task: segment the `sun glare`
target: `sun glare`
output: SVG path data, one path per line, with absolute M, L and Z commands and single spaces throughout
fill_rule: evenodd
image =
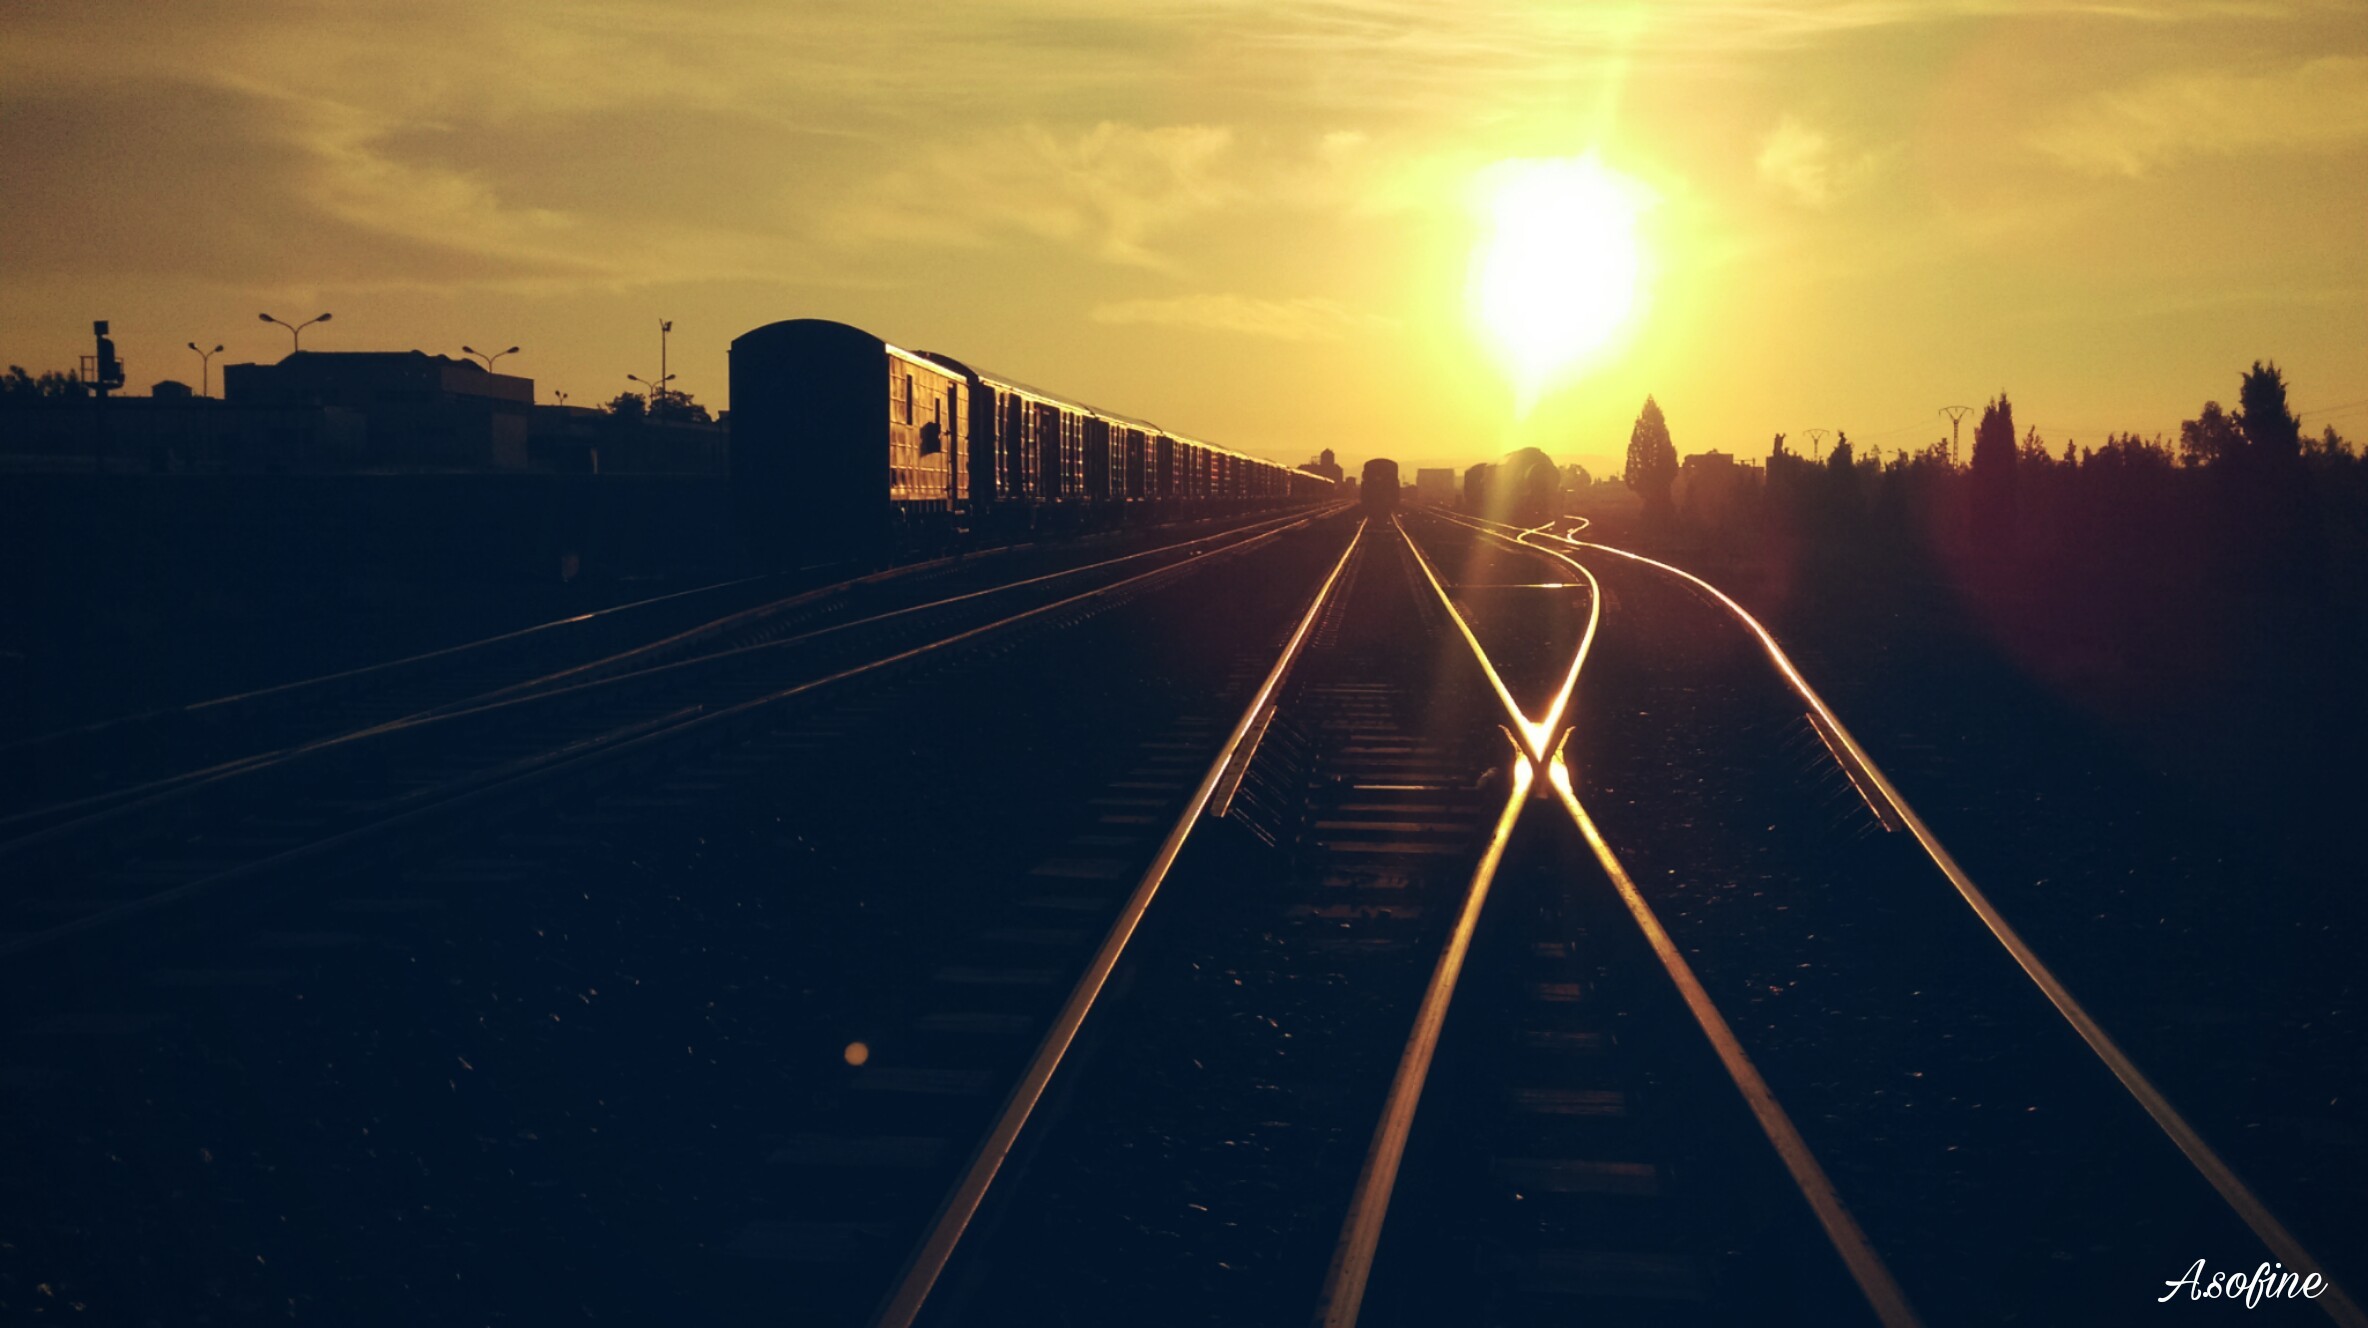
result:
M 1473 257 L 1469 293 L 1472 315 L 1513 379 L 1519 410 L 1524 414 L 1555 385 L 1610 348 L 1634 320 L 1642 305 L 1643 259 L 1636 231 L 1649 197 L 1643 186 L 1588 157 L 1502 161 L 1482 173 L 1475 185 L 1486 228 Z

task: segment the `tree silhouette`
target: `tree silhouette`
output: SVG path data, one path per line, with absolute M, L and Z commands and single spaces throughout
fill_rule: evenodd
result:
M 641 394 L 629 391 L 622 393 L 607 403 L 605 408 L 611 416 L 621 421 L 638 422 L 646 418 L 648 403 Z
M 2196 419 L 2182 422 L 2179 446 L 2181 464 L 2188 466 L 2208 466 L 2235 460 L 2244 444 L 2235 421 L 2225 413 L 2217 401 L 2207 401 Z
M 1678 471 L 1678 460 L 1663 414 L 1649 394 L 1632 429 L 1624 470 L 1626 484 L 1643 499 L 1647 519 L 1666 519 L 1671 511 L 1670 489 Z
M 90 386 L 81 379 L 77 371 L 45 371 L 36 377 L 28 373 L 21 365 L 10 365 L 4 375 L 0 375 L 0 396 L 15 399 L 38 398 L 82 398 L 90 395 Z
M 713 422 L 708 409 L 693 399 L 688 392 L 672 389 L 661 389 L 649 408 L 649 418 L 656 422 L 708 424 Z
M 2004 392 L 1987 404 L 1977 430 L 1971 457 L 1972 522 L 1977 536 L 1989 539 L 2003 539 L 2010 533 L 2015 523 L 2017 490 L 2016 474 L 2017 440 L 2010 402 Z
M 2029 426 L 2022 440 L 2019 460 L 2021 467 L 2043 469 L 2054 463 L 2054 459 L 2047 450 L 2046 442 L 2034 426 Z
M 2300 452 L 2300 423 L 2288 408 L 2286 389 L 2282 374 L 2274 362 L 2256 361 L 2241 381 L 2236 425 L 2253 457 L 2270 465 L 2283 465 L 2296 459 Z

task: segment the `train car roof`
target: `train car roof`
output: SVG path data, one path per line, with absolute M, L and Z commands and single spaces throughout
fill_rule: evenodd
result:
M 1269 459 L 1255 456 L 1189 436 L 1165 430 L 1167 436 L 1173 441 L 1187 444 L 1214 453 L 1233 457 L 1256 465 L 1267 466 L 1282 470 L 1292 469 Z
M 1240 452 L 1162 427 L 1151 421 L 1107 410 L 1038 388 L 1014 377 L 979 367 L 942 352 L 924 351 L 917 353 L 919 357 L 999 389 L 1014 392 L 1029 398 L 1096 416 L 1107 421 L 1259 465 L 1287 471 L 1293 469 L 1282 463 Z
M 947 366 L 919 352 L 911 351 L 888 342 L 882 341 L 883 347 L 892 357 L 900 358 L 941 373 L 947 372 Z
M 946 366 L 921 353 L 897 345 L 858 327 L 834 320 L 804 318 L 781 320 L 752 329 L 733 340 L 734 348 L 752 338 L 789 336 L 805 339 L 832 339 L 878 346 L 887 354 L 942 373 Z
M 1213 444 L 1161 427 L 1154 422 L 1101 408 L 1033 386 L 1012 376 L 979 367 L 940 352 L 919 352 L 923 357 L 994 387 L 1099 417 L 1107 421 L 1262 464 L 1279 465 Z
M 777 321 L 742 334 L 738 341 L 767 332 L 856 337 L 880 345 L 887 354 L 924 367 L 950 372 L 1038 401 L 1099 418 L 1116 425 L 1139 430 L 1254 465 L 1298 473 L 1285 464 L 1234 450 L 1162 427 L 1151 421 L 1102 409 L 1028 384 L 1011 376 L 976 367 L 955 357 L 937 352 L 907 349 L 847 323 L 826 319 L 794 319 Z
M 924 351 L 916 353 L 924 358 L 995 387 L 1049 403 L 1089 413 L 1107 414 L 1075 400 L 1034 386 L 1010 376 L 977 367 L 949 355 L 937 352 Z

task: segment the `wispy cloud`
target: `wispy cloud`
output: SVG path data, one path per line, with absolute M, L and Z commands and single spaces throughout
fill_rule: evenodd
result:
M 1094 308 L 1090 315 L 1094 322 L 1117 325 L 1152 325 L 1236 334 L 1293 342 L 1336 341 L 1353 332 L 1394 327 L 1394 320 L 1354 310 L 1334 300 L 1310 297 L 1272 299 L 1225 293 L 1206 293 L 1162 298 L 1141 298 L 1105 303 Z
M 1144 127 L 1106 121 L 1079 133 L 1063 134 L 1041 125 L 925 147 L 913 161 L 858 185 L 827 213 L 823 232 L 841 245 L 873 245 L 916 241 L 980 247 L 1015 232 L 1054 244 L 1078 248 L 1108 262 L 1149 267 L 1169 266 L 1154 246 L 1159 234 L 1225 205 L 1239 194 L 1225 170 L 1233 138 L 1229 128 L 1203 125 Z
M 1874 153 L 1840 149 L 1829 135 L 1787 114 L 1769 134 L 1754 164 L 1759 180 L 1782 191 L 1804 206 L 1821 209 L 1872 173 L 1878 161 Z
M 2034 132 L 2030 141 L 2040 152 L 2071 168 L 2100 175 L 2143 176 L 2186 159 L 2256 152 L 2322 151 L 2368 142 L 2368 57 L 2340 56 L 2316 59 L 2276 73 L 2250 74 L 2211 70 L 2160 76 L 2124 90 L 2094 95 Z

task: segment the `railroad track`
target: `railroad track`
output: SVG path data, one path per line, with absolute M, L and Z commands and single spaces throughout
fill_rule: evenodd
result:
M 1815 991 L 1803 1001 L 1751 1009 L 1758 1043 L 1788 1063 L 1795 1085 L 1814 1084 L 1821 1153 L 1844 1169 L 1891 1253 L 1936 1300 L 2008 1314 L 2041 1298 L 2075 1315 L 2110 1315 L 2171 1275 L 2152 1271 L 2192 1247 L 2230 1251 L 2217 1259 L 2316 1270 L 2324 1267 L 2133 1062 L 1959 866 L 1764 628 L 1729 597 L 1682 570 L 1551 527 L 1521 528 L 1441 515 L 1467 530 L 1590 559 L 1629 602 L 1630 636 L 1651 658 L 1624 667 L 1672 673 L 1656 694 L 1627 690 L 1660 727 L 1698 725 L 1688 708 L 1723 718 L 1717 742 L 1735 753 L 1717 764 L 1767 774 L 1716 779 L 1714 787 L 1752 791 L 1714 812 L 1687 796 L 1664 793 L 1634 820 L 1641 772 L 1612 752 L 1653 747 L 1617 700 L 1597 757 L 1620 787 L 1610 832 L 1681 889 L 1736 870 L 1668 851 L 1669 827 L 1709 814 L 1768 829 L 1766 836 L 1721 835 L 1724 852 L 1753 854 L 1752 877 L 1785 901 L 1778 913 L 1732 906 L 1724 893 L 1650 892 L 1690 915 L 1677 942 L 1654 921 L 1663 945 L 1694 950 L 1723 983 L 1762 983 L 1751 991 Z M 1964 1272 L 1967 1223 L 2012 1222 L 2022 1230 L 1983 1263 L 2028 1268 L 2012 1289 Z M 1641 922 L 1652 907 L 1591 820 L 1585 832 Z M 2287 1313 L 2352 1325 L 2364 1320 L 2340 1286 Z M 1869 924 L 1878 945 L 1856 944 L 1840 955 L 1813 943 Z M 2031 1103 L 2008 1130 L 1982 1121 L 1984 1102 Z M 2034 1217 L 2017 1197 L 2039 1187 L 2057 1190 L 2064 1200 Z M 1567 767 L 1554 783 L 1574 818 L 1585 816 Z M 2084 1248 L 2083 1259 L 2034 1261 L 2032 1249 Z M 1938 1081 L 1932 1093 L 1895 1092 L 1900 1079 Z M 1761 672 L 1745 683 L 1723 682 L 1754 656 Z M 1718 908 L 1718 942 L 1701 928 L 1705 907 Z M 2063 1179 L 2069 1157 L 2081 1157 L 2082 1183 Z M 2004 1041 L 2020 1054 L 2002 1063 L 1989 1049 Z M 1727 645 L 1705 646 L 1719 620 Z M 1916 1188 L 1896 1183 L 1903 1173 L 1925 1177 Z M 1858 1031 L 1836 1039 L 1837 1021 Z
M 1884 1256 L 1917 1232 L 1859 1220 L 1865 1172 L 1830 1172 L 1832 1122 L 1794 1121 L 1712 988 L 1719 972 L 1639 880 L 1588 803 L 1580 685 L 1608 605 L 1616 644 L 1626 592 L 1597 578 L 1576 543 L 1459 522 L 1497 561 L 1371 524 L 1314 563 L 1300 603 L 1269 581 L 1265 654 L 1238 652 L 1220 683 L 1182 689 L 1162 725 L 1111 743 L 1113 763 L 1068 829 L 997 835 L 1032 850 L 911 892 L 893 920 L 862 912 L 861 865 L 840 868 L 855 907 L 799 950 L 741 965 L 739 981 L 772 988 L 875 928 L 900 946 L 896 962 L 842 971 L 843 996 L 802 992 L 820 1042 L 784 1054 L 840 1068 L 745 1099 L 749 1084 L 609 1087 L 664 1099 L 647 1115 L 730 1118 L 652 1159 L 612 1158 L 653 1172 L 640 1225 L 577 1230 L 583 1248 L 701 1235 L 645 1276 L 575 1264 L 540 1275 L 595 1282 L 635 1314 L 688 1306 L 699 1320 L 905 1324 L 1120 1321 L 1229 1323 L 1919 1322 L 1911 1288 Z M 637 817 L 674 822 L 784 761 L 845 764 L 893 728 L 900 697 L 935 686 L 925 665 L 892 689 L 861 690 L 572 815 L 579 830 Z M 1918 821 L 1788 663 L 1777 686 L 1811 701 L 1797 727 L 1757 735 L 1827 781 L 1804 798 L 1857 851 L 1894 866 Z M 420 918 L 412 945 L 454 945 L 446 908 L 549 866 L 533 833 L 507 835 L 501 856 L 449 859 L 386 893 L 321 901 L 349 917 Z M 143 1035 L 159 1016 L 136 1008 L 54 1016 L 46 1036 Z M 775 822 L 828 824 L 836 780 L 810 773 Z M 338 931 L 301 929 L 252 938 L 270 953 L 352 942 Z M 169 988 L 239 986 L 255 969 L 168 971 Z M 537 1185 L 597 1171 L 519 1162 L 520 1148 L 484 1139 Z M 578 962 L 555 983 L 590 1009 L 603 998 Z M 588 1089 L 545 1101 L 547 1119 L 594 1115 Z M 630 928 L 599 905 L 576 913 L 576 926 Z M 1001 663 L 1043 685 L 1043 667 L 1015 648 Z M 733 1039 L 710 1002 L 697 1043 Z M 1019 616 L 1054 625 L 1072 616 L 1058 599 Z M 780 1034 L 741 1020 L 736 1035 L 763 1045 Z M 713 1190 L 747 1191 L 717 1223 Z M 2339 1293 L 2312 1308 L 2353 1323 Z M 1006 748 L 1048 771 L 1060 756 Z
M 227 891 L 250 892 L 399 840 L 409 842 L 488 815 L 516 799 L 542 797 L 565 780 L 690 739 L 724 741 L 784 702 L 961 644 L 1034 623 L 1095 613 L 1189 571 L 1200 561 L 1260 547 L 1305 518 L 1264 520 L 1209 536 L 814 626 L 796 614 L 830 604 L 827 593 L 769 603 L 652 643 L 370 727 L 138 787 L 0 841 L 8 888 L 0 900 L 0 961 L 64 952 L 88 938 Z
M 763 1319 L 799 1302 L 802 1268 L 839 1287 L 883 1245 L 873 1228 L 927 1220 L 925 1185 L 916 1212 L 795 1214 L 870 1165 L 899 1184 L 851 1192 L 874 1206 L 930 1164 L 913 1113 L 953 1112 L 938 1134 L 958 1152 L 960 1115 L 992 1097 L 1019 1004 L 1059 993 L 1079 959 L 1069 933 L 1098 930 L 1118 876 L 1159 849 L 1161 830 L 1229 732 L 1209 703 L 1238 704 L 1267 667 L 1210 663 L 1204 644 L 1288 628 L 1349 537 L 1335 523 L 1280 533 L 1235 558 L 1199 558 L 1158 579 L 1038 616 L 1025 638 L 1005 630 L 833 692 L 830 706 L 781 706 L 731 744 L 674 754 L 644 779 L 585 786 L 540 811 L 516 807 L 438 847 L 353 865 L 208 934 L 176 933 L 69 971 L 14 1003 L 0 1037 L 0 1087 L 15 1121 L 0 1282 L 140 1305 L 165 1320 L 239 1316 L 288 1299 L 341 1322 L 417 1322 L 542 1313 L 580 1293 L 642 1318 L 680 1311 L 703 1323 Z M 108 1210 L 120 1156 L 160 1183 L 129 1191 L 165 1213 Z M 881 1134 L 907 1142 L 815 1154 L 813 1135 L 850 1125 Z M 290 1191 L 332 1174 L 348 1178 L 332 1202 Z M 1059 666 L 1074 650 L 1117 670 L 1109 676 Z M 619 1241 L 647 1251 L 640 1271 L 614 1262 Z M 901 1250 L 889 1247 L 868 1294 L 884 1285 Z M 121 1238 L 92 1244 L 95 1211 Z
M 1643 1113 L 1605 1066 L 1664 1083 L 1686 1065 L 1698 1098 L 1737 1095 L 1709 1053 L 1671 1050 L 1700 1033 L 1662 1011 L 1651 1042 L 1622 1041 L 1634 1028 L 1581 1026 L 1615 1007 L 1576 999 L 1605 968 L 1569 923 L 1564 873 L 1587 854 L 1570 821 L 1543 821 L 1548 847 L 1520 849 L 1520 907 L 1554 915 L 1499 923 L 1489 896 L 1522 815 L 1541 787 L 1593 633 L 1596 603 L 1583 582 L 1519 580 L 1498 588 L 1561 592 L 1571 652 L 1530 649 L 1522 667 L 1498 668 L 1480 638 L 1521 628 L 1527 613 L 1502 614 L 1475 632 L 1432 564 L 1391 525 L 1367 531 L 1265 729 L 1271 735 L 1240 781 L 1256 795 L 1212 825 L 1176 869 L 1175 898 L 1128 965 L 1134 994 L 1109 1013 L 1047 1120 L 1005 1124 L 1012 1177 L 965 1247 L 968 1219 L 924 1246 L 874 1323 L 1112 1322 L 1356 1323 L 1377 1266 L 1396 1279 L 1372 1322 L 1560 1322 L 1578 1307 L 1659 1322 L 1673 1302 L 1717 1323 L 1743 1308 L 1835 1323 L 1858 1294 L 1743 1105 Z M 1385 1252 L 1380 1242 L 1417 1111 L 1459 1123 L 1502 1108 L 1518 1119 L 1482 1132 L 1499 1146 L 1525 1128 L 1521 1155 L 1482 1156 L 1475 1171 L 1430 1144 L 1410 1188 L 1425 1198 Z M 1516 990 L 1532 1006 L 1511 1023 L 1512 1059 L 1469 1002 L 1450 1020 L 1451 997 L 1475 984 Z M 1653 1209 L 1655 1249 L 1638 1249 L 1634 1231 L 1573 1237 L 1571 1206 L 1591 1203 L 1599 1226 Z M 1485 1191 L 1513 1180 L 1526 1189 L 1526 1240 L 1460 1180 Z M 1681 1184 L 1636 1149 L 1645 1137 L 1683 1150 Z M 1801 1258 L 1825 1259 L 1740 1297 L 1745 1276 Z M 1432 1091 L 1431 1068 L 1441 1047 L 1473 1075 Z M 1425 1210 L 1462 1243 L 1441 1245 Z
M 918 562 L 805 588 L 786 575 L 721 583 L 579 614 L 447 648 L 209 700 L 123 716 L 0 742 L 0 843 L 197 785 L 272 767 L 316 748 L 355 740 L 478 706 L 770 641 L 824 624 L 914 608 L 938 585 L 940 599 L 1107 566 L 1225 532 L 1222 523 L 1198 523 L 1208 530 L 1157 529 L 1129 532 L 1121 542 L 1149 546 L 1078 564 L 1080 545 L 1019 545 Z M 1000 582 L 978 575 L 1004 569 Z
M 1435 635 L 1421 630 L 1413 561 L 1392 527 L 1368 525 L 1324 601 L 1310 606 L 1305 650 L 1262 708 L 1240 717 L 1260 741 L 1234 781 L 1221 767 L 1210 812 L 1174 828 L 1191 839 L 1177 856 L 1158 916 L 1137 929 L 1122 966 L 1124 996 L 1087 1031 L 1085 1054 L 1056 1094 L 1011 1103 L 996 1137 L 1008 1175 L 975 1221 L 941 1222 L 873 1323 L 996 1323 L 1024 1313 L 1048 1322 L 1103 1322 L 1127 1313 L 1154 1321 L 1263 1322 L 1309 1300 L 1340 1196 L 1353 1178 L 1360 1130 L 1386 1072 L 1392 1042 L 1372 1033 L 1415 985 L 1466 863 L 1485 841 L 1503 790 L 1489 786 L 1495 733 L 1485 724 L 1487 699 L 1474 675 L 1436 675 Z

